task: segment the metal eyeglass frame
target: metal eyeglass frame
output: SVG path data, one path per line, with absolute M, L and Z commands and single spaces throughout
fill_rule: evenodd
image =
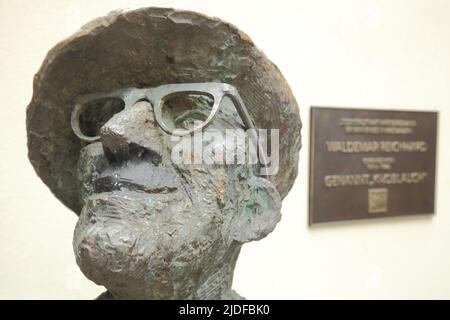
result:
M 256 128 L 238 91 L 235 87 L 229 84 L 221 83 L 210 82 L 204 83 L 167 84 L 151 88 L 128 88 L 120 89 L 107 93 L 97 93 L 81 96 L 77 101 L 71 115 L 71 126 L 73 131 L 78 138 L 87 142 L 94 142 L 100 139 L 100 136 L 89 137 L 82 133 L 79 124 L 79 120 L 81 113 L 85 111 L 89 102 L 107 98 L 119 98 L 124 102 L 125 108 L 132 106 L 139 101 L 146 100 L 152 104 L 156 122 L 163 131 L 169 134 L 180 136 L 189 135 L 204 129 L 211 124 L 215 116 L 224 97 L 229 97 L 233 103 L 244 124 L 246 130 L 250 129 L 251 137 L 256 144 L 259 161 L 263 167 L 266 163 L 263 150 L 257 138 Z M 176 129 L 172 130 L 164 123 L 162 115 L 162 108 L 166 100 L 179 93 L 205 95 L 213 99 L 213 105 L 210 114 L 207 119 L 200 124 L 189 130 Z

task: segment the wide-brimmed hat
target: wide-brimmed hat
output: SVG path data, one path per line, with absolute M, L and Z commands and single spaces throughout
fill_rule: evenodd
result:
M 34 80 L 34 91 L 32 100 L 27 109 L 27 127 L 29 158 L 38 175 L 51 190 L 65 205 L 78 214 L 81 210 L 80 191 L 77 173 L 77 163 L 82 143 L 71 130 L 70 120 L 75 98 L 84 94 L 109 91 L 125 87 L 151 87 L 169 83 L 222 82 L 231 84 L 237 88 L 258 128 L 279 128 L 280 143 L 279 172 L 270 178 L 283 198 L 288 193 L 297 175 L 298 155 L 301 144 L 300 130 L 301 124 L 297 103 L 288 85 L 280 72 L 253 43 L 248 36 L 229 23 L 191 11 L 157 8 L 143 8 L 136 10 L 117 11 L 88 23 L 79 31 L 50 50 Z

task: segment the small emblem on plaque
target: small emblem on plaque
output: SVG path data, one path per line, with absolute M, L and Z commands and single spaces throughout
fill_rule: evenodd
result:
M 388 189 L 386 188 L 378 188 L 374 189 L 369 189 L 368 192 L 368 207 L 369 213 L 378 213 L 387 212 L 388 208 Z

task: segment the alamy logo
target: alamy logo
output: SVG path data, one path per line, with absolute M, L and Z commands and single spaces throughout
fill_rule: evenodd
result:
M 276 175 L 279 169 L 279 129 L 250 129 L 246 130 L 240 129 L 228 129 L 224 130 L 214 129 L 208 129 L 189 135 L 171 135 L 171 141 L 176 144 L 172 147 L 171 158 L 175 164 L 205 164 L 210 165 L 217 164 L 222 165 L 241 164 L 258 165 L 261 175 Z

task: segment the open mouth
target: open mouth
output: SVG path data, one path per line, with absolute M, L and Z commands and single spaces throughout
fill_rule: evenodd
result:
M 171 169 L 166 167 L 153 165 L 152 163 L 144 162 L 137 163 L 133 162 L 128 162 L 126 166 L 112 167 L 105 169 L 94 181 L 94 192 L 97 193 L 108 192 L 118 190 L 143 191 L 149 193 L 168 193 L 176 191 L 180 185 L 176 176 Z

